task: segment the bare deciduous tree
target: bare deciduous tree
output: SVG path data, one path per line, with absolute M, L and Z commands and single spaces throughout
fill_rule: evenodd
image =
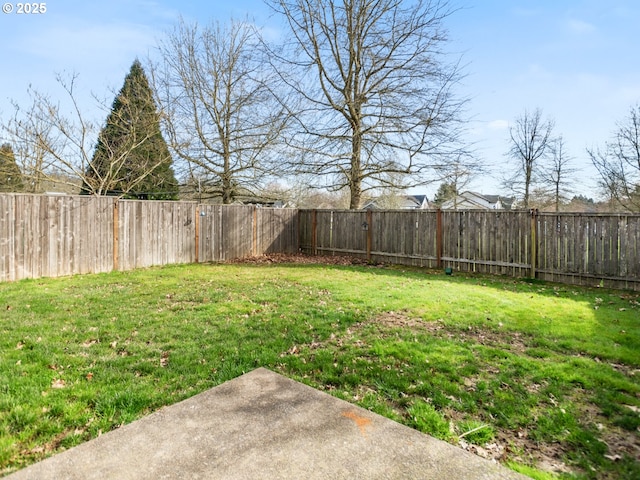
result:
M 542 120 L 542 110 L 538 108 L 532 112 L 525 110 L 524 114 L 516 119 L 515 125 L 510 128 L 510 139 L 511 147 L 507 155 L 517 162 L 512 168 L 511 175 L 503 179 L 503 184 L 522 198 L 523 208 L 528 209 L 530 205 L 530 197 L 534 183 L 539 172 L 539 162 L 549 151 L 552 141 L 552 134 L 555 123 L 551 120 Z
M 605 193 L 625 210 L 635 212 L 640 211 L 640 105 L 630 108 L 630 114 L 624 123 L 620 123 L 612 141 L 607 143 L 603 151 L 598 148 L 587 150 L 589 157 L 600 174 L 600 184 Z
M 275 172 L 275 166 L 269 162 L 271 152 L 287 122 L 287 115 L 274 93 L 275 79 L 267 61 L 263 57 L 257 30 L 247 22 L 232 21 L 228 27 L 217 24 L 202 28 L 181 22 L 159 47 L 161 61 L 153 67 L 153 80 L 160 104 L 165 112 L 164 121 L 170 146 L 180 158 L 187 162 L 190 177 L 187 182 L 199 185 L 200 195 L 219 196 L 224 204 L 232 202 L 240 190 L 255 193 Z
M 43 96 L 29 87 L 27 92 L 32 101 L 28 107 L 24 108 L 16 102 L 12 101 L 14 111 L 12 117 L 5 123 L 3 122 L 1 128 L 4 134 L 8 139 L 14 150 L 15 157 L 23 176 L 23 183 L 24 191 L 28 193 L 42 193 L 44 188 L 43 182 L 47 179 L 45 173 L 50 171 L 46 145 L 51 145 L 52 126 L 48 115 L 35 114 L 40 108 L 40 100 Z
M 434 167 L 441 166 L 459 149 L 460 114 L 464 102 L 456 97 L 452 90 L 460 78 L 459 62 L 447 62 L 443 47 L 447 40 L 443 22 L 452 12 L 448 2 L 435 0 L 408 2 L 400 0 L 267 0 L 273 9 L 283 15 L 290 29 L 291 40 L 285 48 L 285 55 L 279 57 L 281 76 L 301 101 L 303 107 L 296 111 L 296 130 L 288 140 L 299 152 L 291 166 L 295 172 L 314 176 L 332 190 L 337 191 L 347 188 L 350 193 L 350 209 L 359 208 L 364 191 L 381 187 L 394 187 L 393 182 L 401 178 L 405 188 L 425 184 L 434 173 Z
M 64 102 L 54 101 L 51 97 L 34 90 L 29 90 L 31 101 L 30 108 L 24 109 L 14 102 L 15 114 L 8 123 L 3 124 L 3 129 L 16 144 L 19 158 L 26 167 L 28 187 L 30 191 L 39 192 L 42 184 L 45 180 L 58 184 L 64 184 L 75 192 L 79 190 L 82 183 L 86 183 L 86 193 L 100 195 L 114 189 L 116 184 L 121 181 L 121 172 L 125 169 L 127 158 L 131 152 L 148 140 L 148 134 L 131 130 L 131 134 L 123 139 L 117 151 L 110 151 L 104 160 L 104 172 L 96 177 L 95 170 L 91 165 L 91 160 L 99 132 L 99 124 L 89 119 L 83 112 L 76 91 L 77 73 L 66 77 L 59 75 L 55 78 L 65 93 Z M 120 192 L 125 195 L 151 173 L 156 164 L 148 169 L 139 171 L 124 184 L 119 184 Z M 128 123 L 142 113 L 131 109 L 133 104 L 129 105 L 126 117 L 121 120 Z M 110 107 L 94 98 L 94 107 L 101 111 L 109 111 Z
M 561 135 L 550 142 L 550 159 L 548 165 L 544 167 L 540 177 L 545 188 L 549 190 L 551 199 L 557 213 L 560 209 L 561 202 L 568 200 L 569 196 L 575 192 L 572 188 L 571 175 L 576 172 L 576 169 L 571 167 L 572 158 L 567 153 L 563 137 Z

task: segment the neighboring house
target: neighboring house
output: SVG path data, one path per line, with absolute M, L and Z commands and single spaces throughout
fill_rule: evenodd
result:
M 488 195 L 466 191 L 461 193 L 456 197 L 443 203 L 441 206 L 442 209 L 454 209 L 467 210 L 471 209 L 488 210 L 510 210 L 514 202 L 514 198 L 505 197 L 498 195 Z
M 376 209 L 425 209 L 429 208 L 428 200 L 426 195 L 398 195 L 400 196 L 388 197 L 383 197 L 366 202 L 363 207 L 363 210 Z
M 253 205 L 257 207 L 276 208 L 288 208 L 288 203 L 283 200 L 274 200 L 262 198 L 245 198 L 243 199 L 238 199 L 232 203 L 238 205 Z

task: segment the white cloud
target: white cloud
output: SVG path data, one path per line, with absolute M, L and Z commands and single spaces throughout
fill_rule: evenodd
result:
M 21 45 L 24 53 L 28 54 L 58 63 L 77 64 L 97 64 L 101 62 L 109 62 L 115 56 L 120 57 L 146 53 L 148 46 L 152 45 L 155 39 L 155 32 L 148 27 L 140 25 L 112 24 L 91 24 L 86 23 L 79 25 L 55 26 L 41 31 L 22 40 Z
M 488 125 L 489 128 L 495 130 L 503 130 L 508 128 L 510 123 L 506 120 L 501 119 L 497 119 L 489 122 Z

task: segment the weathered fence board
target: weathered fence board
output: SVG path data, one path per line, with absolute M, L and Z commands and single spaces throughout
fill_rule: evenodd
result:
M 253 255 L 252 239 L 253 231 L 253 207 L 241 206 L 200 205 L 200 248 L 199 261 L 221 261 Z
M 298 212 L 294 209 L 282 209 L 260 208 L 254 210 L 256 216 L 255 223 L 256 235 L 255 240 L 254 255 L 260 253 L 297 253 L 298 249 Z
M 14 195 L 0 195 L 0 281 L 95 272 L 105 272 L 112 268 L 111 251 L 113 247 L 112 241 L 113 205 L 114 199 L 64 196 Z
M 357 212 L 338 210 L 300 210 L 300 247 L 303 252 L 311 254 L 346 254 L 377 261 L 433 267 L 448 267 L 454 270 L 509 275 L 516 277 L 533 276 L 541 279 L 573 284 L 594 285 L 640 290 L 640 214 L 606 215 L 532 213 L 528 211 L 456 211 L 413 210 Z
M 188 202 L 119 200 L 118 205 L 119 222 L 118 249 L 117 253 L 119 269 L 124 270 L 159 265 L 195 262 L 195 221 L 197 204 Z
M 437 225 L 436 218 L 428 212 L 419 210 L 411 211 L 394 211 L 371 211 L 371 219 L 370 232 L 372 239 L 370 260 L 416 266 L 436 267 L 437 259 Z
M 538 278 L 546 280 L 572 284 L 599 285 L 616 288 L 635 289 L 640 290 L 640 215 L 609 214 L 592 215 L 564 213 L 560 214 L 540 214 L 537 218 L 537 225 L 541 238 L 538 250 Z
M 199 261 L 221 261 L 270 253 L 292 253 L 298 251 L 298 238 L 297 209 L 282 209 L 260 208 L 247 206 L 199 205 L 199 218 L 200 222 L 199 231 Z
M 50 277 L 83 273 L 107 272 L 115 269 L 124 270 L 150 266 L 201 261 L 218 261 L 267 253 L 289 253 L 298 251 L 297 209 L 267 209 L 245 206 L 198 205 L 193 202 L 119 200 L 113 197 L 55 196 L 16 194 L 2 194 L 0 198 L 0 281 L 11 281 L 27 278 Z
M 526 276 L 531 268 L 529 247 L 531 243 L 530 215 L 526 212 L 474 211 L 442 211 L 443 236 L 442 241 L 443 248 L 442 259 L 444 265 L 458 270 L 496 274 L 506 274 L 516 276 Z M 437 211 L 432 215 L 438 215 Z

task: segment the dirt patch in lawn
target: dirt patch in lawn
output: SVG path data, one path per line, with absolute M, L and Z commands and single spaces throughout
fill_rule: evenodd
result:
M 439 322 L 430 322 L 408 316 L 406 312 L 400 312 L 388 311 L 380 314 L 371 320 L 370 323 L 385 327 L 398 328 L 411 328 L 420 330 L 424 330 L 435 333 L 443 329 L 445 327 Z
M 458 442 L 459 446 L 482 457 L 502 461 L 508 458 L 523 463 L 534 463 L 537 468 L 558 474 L 576 472 L 562 461 L 567 452 L 561 443 L 545 443 L 529 438 L 529 433 L 526 429 L 510 430 L 497 428 L 495 440 L 486 445 L 480 446 L 471 444 L 462 439 Z M 532 339 L 518 332 L 503 332 L 475 327 L 469 327 L 463 330 L 450 330 L 442 321 L 427 321 L 411 317 L 405 312 L 391 312 L 382 313 L 371 320 L 370 324 L 380 325 L 389 328 L 406 328 L 418 332 L 426 332 L 439 338 L 448 338 L 503 349 L 519 355 L 525 354 Z M 620 461 L 626 456 L 632 458 L 640 458 L 640 437 L 613 425 L 602 414 L 599 408 L 591 403 L 585 398 L 576 398 L 573 403 L 578 405 L 584 423 L 594 425 L 599 429 L 599 439 L 607 445 L 607 458 L 613 461 Z M 446 409 L 445 414 L 449 421 L 456 423 L 462 420 L 464 415 L 452 409 Z M 540 389 L 540 385 L 533 383 L 526 388 L 534 395 Z M 476 379 L 467 378 L 464 385 L 472 387 Z M 621 365 L 611 365 L 618 370 L 622 370 Z M 493 374 L 489 366 L 488 374 Z
M 297 253 L 295 254 L 273 254 L 249 257 L 231 260 L 225 263 L 240 264 L 258 264 L 262 265 L 267 264 L 315 264 L 338 265 L 365 265 L 369 264 L 366 259 L 350 256 L 344 256 L 322 255 L 314 256 Z
M 407 312 L 390 311 L 381 313 L 368 323 L 388 328 L 409 328 L 419 331 L 427 332 L 439 338 L 445 338 L 493 347 L 497 347 L 520 354 L 527 350 L 528 337 L 518 332 L 502 332 L 479 327 L 471 327 L 461 330 L 454 330 L 449 328 L 441 321 L 427 321 L 409 316 Z
M 500 348 L 515 354 L 524 355 L 531 339 L 521 333 L 509 331 L 501 332 L 478 327 L 471 327 L 462 330 L 451 329 L 441 321 L 428 321 L 413 317 L 406 311 L 390 311 L 382 313 L 367 321 L 354 324 L 341 336 L 332 335 L 327 343 L 339 346 L 350 344 L 363 347 L 358 332 L 366 328 L 377 328 L 381 337 L 392 335 L 391 330 L 404 329 L 437 337 Z M 563 460 L 568 451 L 562 442 L 547 443 L 531 438 L 526 427 L 515 430 L 496 428 L 494 441 L 481 446 L 472 444 L 462 437 L 456 442 L 459 447 L 485 458 L 499 461 L 512 460 L 527 464 L 532 464 L 540 469 L 558 474 L 567 473 L 576 473 L 575 467 L 568 466 Z M 640 458 L 640 442 L 638 436 L 614 426 L 601 414 L 600 409 L 584 398 L 576 398 L 573 403 L 579 405 L 582 421 L 586 424 L 595 425 L 600 430 L 598 438 L 608 446 L 606 457 L 613 461 L 620 461 L 625 457 Z M 443 413 L 453 425 L 458 424 L 465 419 L 465 414 L 448 407 Z M 533 383 L 525 387 L 534 396 L 542 386 L 538 384 Z M 465 386 L 473 389 L 478 378 L 473 377 L 464 379 Z M 320 342 L 308 346 L 313 349 L 325 347 Z M 489 366 L 485 373 L 491 375 L 496 373 Z
M 456 332 L 447 332 L 448 338 L 456 338 L 465 341 L 486 346 L 497 347 L 516 353 L 524 353 L 527 349 L 527 340 L 526 336 L 518 332 L 501 332 L 485 329 L 478 327 L 468 327 L 467 329 Z

